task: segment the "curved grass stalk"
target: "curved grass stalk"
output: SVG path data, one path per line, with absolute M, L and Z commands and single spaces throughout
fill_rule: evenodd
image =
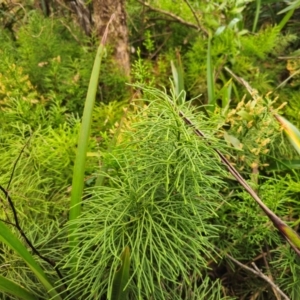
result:
M 288 138 L 295 149 L 299 154 L 300 156 L 300 131 L 291 123 L 283 117 L 278 115 L 275 115 L 276 120 L 281 124 Z
M 49 280 L 42 269 L 33 257 L 26 248 L 21 242 L 10 230 L 6 225 L 0 222 L 0 240 L 17 253 L 21 257 L 45 288 L 48 293 L 52 298 L 50 299 L 56 300 L 60 300 L 62 299 Z
M 27 300 L 37 300 L 37 297 L 29 291 L 21 286 L 10 280 L 0 275 L 0 291 L 18 297 L 18 299 Z
M 300 4 L 300 0 L 298 0 L 291 2 L 285 9 L 281 10 L 278 14 L 281 14 L 286 13 L 283 18 L 277 26 L 280 29 L 278 30 L 282 30 L 289 20 L 290 20 L 294 13 L 297 8 L 299 8 Z

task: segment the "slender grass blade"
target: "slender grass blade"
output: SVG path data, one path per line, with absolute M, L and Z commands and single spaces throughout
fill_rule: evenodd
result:
M 42 268 L 38 265 L 36 261 L 26 248 L 21 242 L 10 230 L 6 225 L 0 222 L 0 240 L 17 253 L 24 261 L 36 276 L 43 285 L 49 294 L 53 299 L 57 300 L 61 300 L 61 298 L 52 285 L 46 276 Z
M 130 251 L 128 246 L 126 246 L 121 255 L 121 260 L 122 264 L 120 268 L 116 271 L 113 282 L 112 291 L 112 295 L 111 299 L 116 300 L 125 300 L 127 297 L 128 289 L 126 286 L 128 282 L 129 278 L 130 257 Z
M 0 275 L 0 291 L 18 297 L 19 299 L 28 300 L 37 300 L 37 297 L 34 295 L 29 291 L 21 286 L 10 280 Z

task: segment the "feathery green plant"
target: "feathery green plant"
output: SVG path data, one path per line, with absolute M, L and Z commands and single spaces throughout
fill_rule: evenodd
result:
M 125 116 L 124 127 L 118 126 L 118 136 L 110 149 L 104 150 L 113 132 L 98 133 L 108 114 L 109 129 L 115 122 L 114 110 L 119 104 L 95 108 L 92 127 L 84 137 L 92 136 L 87 153 L 87 147 L 80 153 L 93 157 L 87 161 L 85 175 L 94 174 L 100 156 L 102 169 L 92 178 L 104 178 L 98 186 L 88 189 L 83 202 L 80 194 L 75 202 L 83 207 L 70 222 L 61 240 L 57 239 L 68 210 L 72 163 L 74 159 L 80 120 L 68 114 L 73 104 L 71 95 L 78 94 L 73 100 L 81 98 L 88 68 L 84 68 L 83 78 L 79 47 L 58 48 L 60 36 L 70 36 L 63 25 L 64 32 L 51 40 L 50 35 L 57 32 L 57 22 L 55 26 L 38 27 L 43 19 L 36 16 L 20 30 L 18 48 L 5 44 L 0 52 L 6 57 L 0 67 L 1 182 L 6 182 L 9 177 L 7 173 L 27 136 L 35 132 L 34 137 L 17 166 L 10 192 L 14 199 L 23 225 L 30 239 L 51 259 L 67 263 L 63 272 L 71 292 L 66 299 L 77 298 L 91 299 L 103 297 L 111 298 L 128 293 L 129 299 L 231 299 L 225 281 L 214 278 L 218 270 L 212 261 L 220 262 L 222 254 L 231 252 L 242 261 L 252 261 L 263 253 L 269 262 L 259 266 L 274 275 L 276 283 L 297 300 L 299 293 L 299 270 L 296 257 L 282 241 L 267 218 L 259 209 L 247 193 L 239 190 L 238 183 L 220 167 L 219 158 L 212 150 L 211 146 L 225 154 L 231 153 L 230 161 L 273 212 L 293 226 L 299 226 L 297 200 L 294 196 L 299 194 L 298 171 L 281 173 L 276 179 L 263 176 L 268 160 L 265 150 L 279 157 L 283 147 L 277 143 L 279 139 L 267 114 L 270 103 L 243 100 L 234 108 L 242 93 L 223 70 L 225 65 L 242 74 L 264 90 L 268 90 L 277 73 L 265 72 L 268 67 L 267 57 L 272 61 L 291 40 L 281 34 L 278 27 L 265 27 L 252 36 L 243 29 L 241 13 L 248 1 L 217 1 L 203 5 L 192 1 L 176 6 L 175 13 L 182 14 L 182 21 L 194 18 L 191 24 L 212 32 L 219 28 L 209 52 L 202 30 L 193 32 L 182 24 L 170 21 L 171 38 L 157 37 L 157 24 L 149 27 L 142 56 L 152 57 L 144 63 L 150 66 L 159 66 L 155 70 L 145 69 L 135 78 L 141 83 L 149 83 L 148 88 L 139 86 L 145 98 L 143 110 L 134 105 L 134 111 Z M 20 257 L 2 242 L 0 260 L 10 263 L 2 265 L 5 278 L 0 276 L 0 288 L 14 299 L 24 292 L 23 297 L 47 298 L 43 286 Z M 215 113 L 208 121 L 197 109 L 186 102 L 181 70 L 184 66 L 187 76 L 185 82 L 188 97 L 201 93 L 214 96 L 205 98 L 205 103 L 222 99 L 221 110 L 214 103 Z M 184 58 L 190 53 L 188 65 L 173 64 L 174 92 L 162 92 L 149 88 L 158 82 L 168 85 L 159 78 L 171 73 L 166 57 L 174 57 L 174 49 L 177 45 Z M 56 279 L 52 269 L 45 267 L 43 271 L 56 290 L 63 291 L 63 282 Z M 27 73 L 43 83 L 42 87 L 49 89 L 42 97 L 27 77 Z M 193 135 L 191 123 L 203 130 L 211 145 Z M 253 293 L 253 280 L 245 280 L 240 294 L 233 292 L 236 296 L 247 297 L 247 287 Z M 42 43 L 45 50 L 22 61 L 23 69 L 13 64 L 38 48 Z M 160 9 L 169 11 L 175 6 L 171 0 L 157 2 Z M 181 110 L 192 122 L 186 126 L 178 114 Z M 12 217 L 11 211 L 1 210 L 1 219 Z M 140 24 L 143 31 L 147 24 L 148 10 Z M 66 242 L 68 236 L 76 242 L 70 250 Z M 250 172 L 254 161 L 259 171 L 259 175 Z M 101 139 L 101 154 L 97 153 L 96 143 Z M 209 60 L 214 62 L 215 79 L 209 64 Z M 11 226 L 11 233 L 19 237 L 17 229 Z M 66 53 L 73 53 L 72 59 L 65 61 Z M 45 266 L 39 257 L 34 257 L 37 263 Z M 226 279 L 240 270 L 226 273 Z M 261 284 L 262 291 L 274 293 Z M 287 149 L 287 158 L 296 154 Z M 224 146 L 223 136 L 232 148 Z M 62 101 L 65 97 L 68 102 L 67 108 Z M 58 86 L 66 79 L 69 84 Z M 194 45 L 194 38 L 198 35 L 198 43 Z M 82 176 L 80 180 L 81 186 L 86 179 Z M 289 19 L 290 12 L 281 23 Z M 216 254 L 215 246 L 222 250 Z M 224 124 L 229 126 L 223 131 Z
M 129 283 L 129 299 L 153 298 L 158 299 L 182 299 L 183 295 L 192 295 L 196 299 L 201 296 L 203 286 L 197 287 L 197 280 L 203 280 L 206 273 L 208 260 L 213 259 L 218 255 L 213 249 L 212 240 L 218 236 L 219 226 L 214 225 L 213 221 L 216 217 L 215 210 L 221 201 L 219 190 L 223 185 L 222 180 L 224 173 L 213 151 L 206 143 L 192 134 L 192 129 L 187 127 L 170 104 L 167 94 L 151 88 L 143 88 L 148 106 L 136 115 L 128 129 L 124 129 L 121 134 L 122 142 L 104 156 L 106 185 L 93 188 L 90 192 L 90 198 L 85 202 L 82 215 L 71 223 L 76 228 L 73 233 L 75 239 L 80 240 L 80 246 L 72 248 L 69 259 L 78 258 L 76 278 L 72 279 L 71 288 L 75 295 L 80 291 L 86 300 L 111 294 L 110 289 L 114 276 L 113 271 L 119 263 L 119 254 L 127 244 L 131 250 L 131 265 L 132 273 Z M 214 123 L 206 120 L 202 114 L 188 112 L 186 102 L 181 106 L 189 116 L 207 132 L 210 142 L 219 148 L 223 147 L 213 135 Z M 215 293 L 220 286 L 216 284 L 212 290 L 206 287 L 208 295 Z M 174 94 L 171 100 L 175 103 L 177 98 Z M 181 286 L 182 292 L 176 292 Z M 223 294 L 220 289 L 217 293 Z M 110 268 L 109 274 L 106 266 Z

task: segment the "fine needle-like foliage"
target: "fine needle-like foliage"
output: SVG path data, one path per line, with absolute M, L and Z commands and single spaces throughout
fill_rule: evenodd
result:
M 212 242 L 218 235 L 219 226 L 213 224 L 216 217 L 215 208 L 223 201 L 219 191 L 223 184 L 221 178 L 225 174 L 214 152 L 205 141 L 196 137 L 174 110 L 166 93 L 150 89 L 143 89 L 147 104 L 123 131 L 119 143 L 113 151 L 104 157 L 107 171 L 104 175 L 106 184 L 90 191 L 90 198 L 85 201 L 82 215 L 73 222 L 75 230 L 72 235 L 81 243 L 72 249 L 71 256 L 78 258 L 78 273 L 71 283 L 71 290 L 75 293 L 81 291 L 86 299 L 92 299 L 111 294 L 110 288 L 114 275 L 113 271 L 119 264 L 119 255 L 127 244 L 131 250 L 131 275 L 129 283 L 129 299 L 198 299 L 202 293 L 210 295 L 221 292 L 217 281 L 212 287 L 204 284 L 208 261 L 217 257 Z M 206 132 L 209 142 L 215 146 L 223 148 L 213 135 L 215 128 L 201 114 L 186 112 Z M 186 110 L 186 103 L 181 109 Z M 176 101 L 175 95 L 171 101 Z

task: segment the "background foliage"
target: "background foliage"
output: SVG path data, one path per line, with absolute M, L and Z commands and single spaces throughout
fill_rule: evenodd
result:
M 128 0 L 126 4 L 132 64 L 131 80 L 134 85 L 129 89 L 124 85 L 127 81 L 112 64 L 111 49 L 106 49 L 93 113 L 85 173 L 82 215 L 70 223 L 68 217 L 73 170 L 84 103 L 98 41 L 94 36 L 86 37 L 73 16 L 56 3 L 52 3 L 51 15 L 46 17 L 29 2 L 22 7 L 4 2 L 0 7 L 1 30 L 0 35 L 0 185 L 7 189 L 15 204 L 23 231 L 41 253 L 59 264 L 64 280 L 60 280 L 54 270 L 38 256 L 34 256 L 64 299 L 110 299 L 116 270 L 120 267 L 120 256 L 124 248 L 130 250 L 130 272 L 127 286 L 128 299 L 282 299 L 274 285 L 291 299 L 300 299 L 300 277 L 299 258 L 282 238 L 251 198 L 225 169 L 212 149 L 218 148 L 238 170 L 271 210 L 299 232 L 299 156 L 284 135 L 273 114 L 279 113 L 285 116 L 299 128 L 299 40 L 298 36 L 299 12 L 296 4 L 273 1 L 186 1 L 180 0 L 147 1 Z M 41 299 L 49 299 L 42 285 L 21 258 L 2 242 L 0 248 L 0 265 L 1 275 L 19 284 Z M 21 234 L 12 223 L 13 213 L 7 202 L 6 195 L 2 192 L 0 218 L 23 243 Z M 205 133 L 210 144 L 196 136 L 177 114 L 179 107 Z M 273 285 L 236 264 L 231 257 L 250 267 L 253 261 L 269 278 Z M 70 253 L 67 238 L 70 227 L 75 224 L 77 229 L 73 234 L 81 242 Z M 180 74 L 184 87 L 182 94 L 176 92 L 176 75 Z M 0 299 L 18 299 L 3 292 Z M 208 75 L 208 60 L 212 66 L 212 72 Z M 204 105 L 214 103 L 211 110 Z M 64 294 L 66 284 L 70 291 Z

